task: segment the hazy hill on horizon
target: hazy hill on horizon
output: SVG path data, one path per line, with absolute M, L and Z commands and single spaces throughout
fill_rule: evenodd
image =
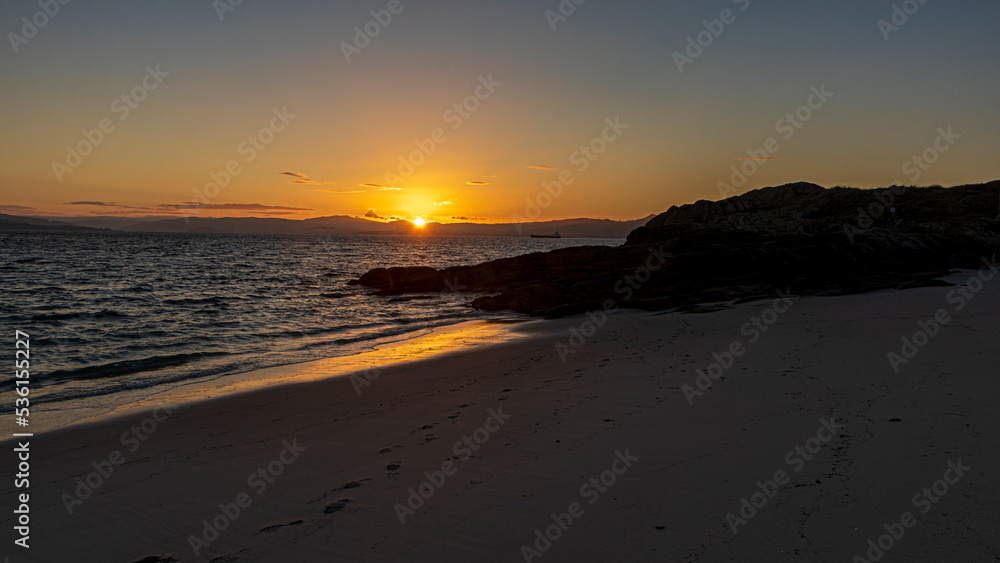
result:
M 507 223 L 493 224 L 471 223 L 429 223 L 422 228 L 418 228 L 408 221 L 403 220 L 386 223 L 348 216 L 331 216 L 300 220 L 277 218 L 204 218 L 168 219 L 129 226 L 123 230 L 138 232 L 181 232 L 259 234 L 372 234 L 395 235 L 420 234 L 435 236 L 528 236 L 532 234 L 550 235 L 557 232 L 566 237 L 611 238 L 625 238 L 633 230 L 652 218 L 652 214 L 641 219 L 630 221 L 620 221 L 584 218 L 534 222 L 521 224 Z
M 419 229 L 408 221 L 382 222 L 347 216 L 330 216 L 307 219 L 266 218 L 260 217 L 209 218 L 107 217 L 60 217 L 58 221 L 35 217 L 0 215 L 0 230 L 75 230 L 106 229 L 129 232 L 264 234 L 351 234 L 394 235 L 422 234 L 432 236 L 528 236 L 532 234 L 551 235 L 557 232 L 566 238 L 626 238 L 629 233 L 655 216 L 651 214 L 645 218 L 629 221 L 583 218 L 533 222 L 520 224 L 510 223 L 487 224 L 479 223 L 430 223 Z
M 26 216 L 19 216 L 4 214 L 0 214 L 0 231 L 91 231 L 95 229 L 66 222 Z

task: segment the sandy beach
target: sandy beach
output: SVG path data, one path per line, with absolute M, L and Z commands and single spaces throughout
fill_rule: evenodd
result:
M 959 300 L 955 287 L 934 287 L 848 296 L 756 301 L 700 314 L 616 312 L 593 331 L 586 315 L 506 326 L 520 336 L 495 345 L 479 344 L 361 373 L 273 387 L 105 419 L 35 435 L 30 442 L 30 550 L 18 550 L 8 560 L 19 561 L 583 561 L 995 561 L 1000 553 L 996 515 L 1000 490 L 991 480 L 1000 464 L 990 433 L 1000 421 L 995 404 L 999 291 L 993 280 L 971 285 Z M 978 273 L 964 270 L 947 279 L 963 286 Z M 3 506 L 18 506 L 11 488 L 3 490 Z M 940 308 L 949 314 L 944 323 L 929 324 Z M 4 463 L 4 479 L 13 479 L 13 461 Z M 8 509 L 6 529 L 17 524 Z M 902 337 L 917 343 L 907 351 Z

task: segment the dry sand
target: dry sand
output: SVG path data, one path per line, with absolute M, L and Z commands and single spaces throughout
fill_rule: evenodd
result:
M 903 532 L 880 561 L 995 561 L 1000 553 L 997 427 L 1000 411 L 996 407 L 1000 288 L 993 280 L 958 312 L 946 298 L 953 288 L 939 287 L 798 300 L 753 344 L 740 328 L 772 307 L 772 301 L 757 301 L 706 314 L 616 313 L 563 363 L 555 348 L 586 316 L 513 326 L 527 338 L 382 368 L 358 396 L 349 376 L 281 386 L 181 406 L 152 426 L 145 442 L 124 434 L 150 414 L 135 414 L 37 435 L 31 443 L 31 550 L 7 544 L 10 561 L 132 561 L 167 553 L 179 561 L 673 561 L 852 561 L 889 529 Z M 943 307 L 953 317 L 896 375 L 885 356 Z M 712 387 L 689 403 L 683 389 L 737 340 L 746 350 Z M 83 478 L 110 460 L 121 461 L 84 501 L 65 508 Z M 397 510 L 428 477 L 445 482 L 401 523 Z M 194 556 L 190 542 L 213 518 L 226 527 Z M 554 525 L 552 513 L 569 525 L 553 540 L 539 541 L 535 531 Z M 3 491 L 9 542 L 15 501 L 10 484 Z M 736 523 L 744 497 L 762 504 L 750 518 Z M 245 504 L 232 522 L 218 507 L 239 500 Z M 12 452 L 3 464 L 3 482 L 12 483 Z M 781 470 L 788 478 L 776 491 L 766 483 Z M 954 481 L 939 498 L 931 488 L 946 477 Z M 892 526 L 910 511 L 912 527 Z M 758 480 L 774 495 L 762 503 Z M 975 272 L 964 272 L 950 279 L 963 283 Z M 948 462 L 970 467 L 958 476 Z M 272 482 L 250 477 L 262 468 Z M 924 487 L 936 501 L 921 500 Z M 479 451 L 462 444 L 467 436 Z

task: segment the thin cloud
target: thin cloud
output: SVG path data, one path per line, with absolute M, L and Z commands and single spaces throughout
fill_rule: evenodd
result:
M 399 188 L 377 184 L 367 183 L 359 184 L 360 187 L 373 188 L 379 191 L 398 191 L 403 190 L 403 188 Z
M 294 172 L 283 172 L 279 174 L 293 177 L 294 179 L 289 181 L 289 183 L 297 184 L 320 185 L 328 185 L 334 182 L 321 182 L 310 179 L 308 176 L 302 173 Z
M 470 221 L 483 220 L 483 218 L 475 217 L 456 216 L 452 216 L 449 220 L 464 221 Z
M 89 201 L 68 202 L 67 205 L 91 206 L 102 208 L 98 211 L 94 210 L 88 213 L 93 214 L 126 215 L 138 212 L 160 215 L 177 215 L 186 210 L 239 210 L 253 213 L 274 214 L 291 214 L 303 212 L 315 211 L 314 209 L 252 203 L 202 203 L 196 202 L 166 203 L 153 206 L 134 206 L 119 204 L 111 202 Z
M 119 204 L 111 202 L 89 201 L 78 201 L 76 202 L 69 202 L 65 205 L 91 206 L 105 208 L 100 211 L 89 211 L 90 214 L 103 214 L 108 213 L 112 214 L 131 213 L 138 211 L 149 213 L 158 214 L 163 212 L 160 205 L 156 207 L 140 206 L 134 206 Z M 111 210 L 123 210 L 117 212 Z
M 159 208 L 172 210 L 195 209 L 226 210 L 267 211 L 314 211 L 314 209 L 308 208 L 300 208 L 272 205 L 265 205 L 257 203 L 228 203 L 218 204 L 191 202 L 184 202 L 180 204 L 159 204 Z
M 766 161 L 783 160 L 783 157 L 771 157 L 767 158 L 751 157 L 745 157 L 739 158 L 733 160 L 740 161 Z
M 75 202 L 67 202 L 66 205 L 73 205 L 96 206 L 121 207 L 125 207 L 112 202 L 88 201 L 77 201 Z
M 438 202 L 434 203 L 434 205 L 439 206 L 451 205 L 454 203 L 450 200 L 444 200 L 446 201 Z
M 345 194 L 364 193 L 364 190 L 341 190 L 319 189 L 315 189 L 312 191 L 320 192 L 324 192 L 340 194 Z
M 10 212 L 14 213 L 23 212 L 29 212 L 34 211 L 37 209 L 29 206 L 15 205 L 0 205 L 0 212 Z
M 189 214 L 179 211 L 168 210 L 153 208 L 129 207 L 117 208 L 97 210 L 91 210 L 86 213 L 91 216 L 111 216 L 134 217 L 140 212 L 145 215 L 150 216 L 165 216 L 169 217 L 176 216 L 184 216 Z
M 466 183 L 468 184 L 467 185 L 479 186 L 483 186 L 488 185 L 490 184 L 488 182 L 478 181 L 470 181 Z
M 555 167 L 539 165 L 529 165 L 528 167 L 529 169 L 545 171 L 556 171 L 560 170 L 559 168 Z

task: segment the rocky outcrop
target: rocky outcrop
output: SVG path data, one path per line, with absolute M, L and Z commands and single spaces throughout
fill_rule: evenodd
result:
M 707 229 L 718 231 L 747 231 L 765 234 L 812 234 L 841 233 L 850 240 L 860 234 L 870 237 L 897 234 L 962 234 L 990 238 L 990 225 L 1000 214 L 1000 180 L 992 183 L 945 188 L 938 186 L 923 188 L 896 186 L 871 190 L 839 187 L 827 189 L 817 185 L 803 182 L 757 189 L 744 194 L 719 201 L 701 200 L 693 204 L 672 207 L 629 234 L 630 243 L 670 238 L 674 232 Z
M 456 291 L 480 294 L 471 305 L 484 310 L 507 310 L 552 317 L 599 308 L 610 298 L 619 306 L 653 310 L 691 307 L 699 304 L 773 296 L 778 289 L 790 288 L 795 294 L 829 295 L 933 284 L 953 268 L 978 267 L 982 257 L 994 255 L 1000 247 L 1000 181 L 987 184 L 949 188 L 826 189 L 814 184 L 800 183 L 761 189 L 717 202 L 702 201 L 669 209 L 630 234 L 625 245 L 618 247 L 574 247 L 441 270 L 424 267 L 375 269 L 353 282 L 373 289 L 380 295 L 427 292 Z

